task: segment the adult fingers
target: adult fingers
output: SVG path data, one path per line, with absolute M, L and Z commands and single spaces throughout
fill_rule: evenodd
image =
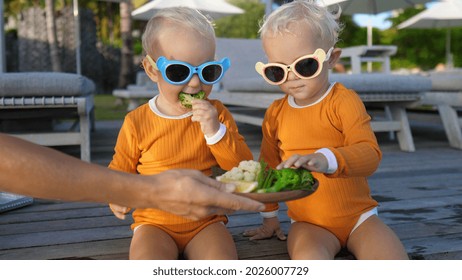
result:
M 233 211 L 240 210 L 244 210 L 257 212 L 258 211 L 263 211 L 265 208 L 264 204 L 254 200 L 241 196 L 224 192 L 217 191 L 216 195 L 210 192 L 211 197 L 210 198 L 210 202 L 212 206 L 218 207 L 224 209 L 235 210 Z
M 212 206 L 214 206 L 223 209 L 236 210 L 259 211 L 263 211 L 265 208 L 264 204 L 248 198 L 237 195 L 229 194 L 235 190 L 236 186 L 232 184 L 228 184 L 209 178 L 205 176 L 202 176 L 197 179 L 201 182 L 217 190 L 217 192 L 210 191 L 206 193 L 207 197 L 203 198 Z

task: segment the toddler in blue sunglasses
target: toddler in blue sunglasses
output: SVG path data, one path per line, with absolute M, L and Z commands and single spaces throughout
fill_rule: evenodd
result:
M 229 58 L 215 59 L 215 35 L 213 25 L 206 17 L 196 10 L 185 8 L 170 8 L 160 10 L 149 20 L 142 38 L 143 47 L 147 55 L 143 61 L 143 67 L 150 79 L 158 85 L 159 94 L 127 115 L 121 128 L 115 148 L 115 153 L 109 167 L 113 169 L 142 175 L 159 173 L 166 170 L 179 168 L 200 170 L 207 176 L 212 175 L 212 167 L 217 166 L 225 170 L 230 170 L 244 160 L 249 160 L 253 157 L 228 109 L 220 101 L 207 99 L 214 84 L 218 83 L 230 66 Z M 232 236 L 226 228 L 227 217 L 223 215 L 214 215 L 198 220 L 192 220 L 157 209 L 135 209 L 133 213 L 133 237 L 130 248 L 129 259 L 176 259 L 180 257 L 187 259 L 237 259 L 237 253 Z M 126 207 L 110 204 L 111 209 L 117 217 L 122 218 L 131 210 Z M 188 104 L 182 104 L 186 99 Z

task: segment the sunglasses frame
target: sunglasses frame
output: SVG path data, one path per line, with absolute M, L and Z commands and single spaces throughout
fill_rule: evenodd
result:
M 292 64 L 288 65 L 279 63 L 269 63 L 265 64 L 261 62 L 257 62 L 255 66 L 255 70 L 270 84 L 275 85 L 279 85 L 283 83 L 287 80 L 289 70 L 292 71 L 298 78 L 308 80 L 306 79 L 311 79 L 316 77 L 322 72 L 324 62 L 330 59 L 331 54 L 334 48 L 332 46 L 327 53 L 321 48 L 316 49 L 314 53 L 302 56 L 295 60 Z M 310 58 L 315 59 L 318 63 L 318 68 L 314 74 L 308 77 L 303 76 L 297 71 L 295 67 L 297 63 L 303 60 Z M 276 66 L 281 68 L 284 72 L 284 77 L 279 82 L 275 82 L 268 79 L 265 73 L 265 69 L 272 66 Z
M 219 61 L 212 61 L 206 62 L 198 66 L 194 66 L 188 63 L 182 61 L 174 60 L 168 60 L 165 56 L 160 56 L 156 63 L 148 54 L 146 57 L 154 69 L 160 71 L 164 80 L 173 85 L 182 85 L 187 83 L 190 81 L 194 74 L 197 74 L 201 82 L 207 85 L 212 85 L 217 83 L 221 80 L 225 73 L 229 68 L 231 64 L 229 58 L 226 57 Z M 187 67 L 190 71 L 187 78 L 182 81 L 178 82 L 173 81 L 168 78 L 166 74 L 166 69 L 172 65 L 181 65 Z M 205 80 L 202 73 L 203 69 L 211 65 L 217 65 L 221 67 L 222 71 L 219 77 L 215 80 L 211 82 Z

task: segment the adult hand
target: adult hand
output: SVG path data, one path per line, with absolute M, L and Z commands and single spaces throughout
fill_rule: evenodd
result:
M 235 185 L 222 183 L 208 177 L 196 170 L 182 169 L 184 170 L 175 169 L 177 170 L 170 170 L 151 176 L 145 176 L 137 175 L 146 179 L 152 179 L 159 188 L 152 188 L 153 192 L 151 194 L 152 202 L 145 200 L 146 206 L 151 206 L 155 204 L 156 208 L 189 218 L 195 220 L 212 215 L 218 215 L 229 214 L 237 210 L 260 211 L 264 211 L 264 204 L 238 195 L 231 194 L 235 189 Z
M 128 214 L 131 210 L 131 208 L 110 203 L 109 206 L 114 215 L 118 218 L 122 220 L 123 220 L 126 218 L 126 214 Z

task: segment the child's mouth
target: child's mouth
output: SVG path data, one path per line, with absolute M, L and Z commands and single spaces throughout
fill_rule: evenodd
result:
M 179 99 L 182 106 L 186 108 L 191 109 L 192 107 L 192 100 L 195 99 L 204 99 L 205 97 L 205 93 L 204 91 L 200 91 L 194 94 L 191 94 L 183 92 L 180 92 L 178 96 Z

